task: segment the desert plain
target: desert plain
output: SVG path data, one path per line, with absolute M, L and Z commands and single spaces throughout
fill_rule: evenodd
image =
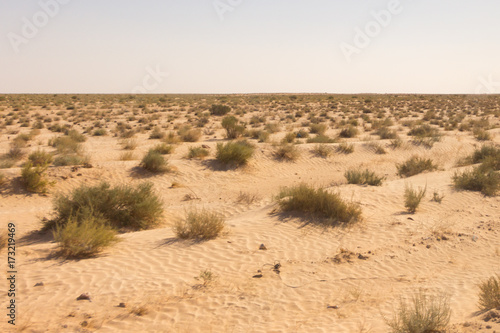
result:
M 500 332 L 499 309 L 487 311 L 478 306 L 481 283 L 500 273 L 500 200 L 494 184 L 484 190 L 459 188 L 456 177 L 479 166 L 480 161 L 472 157 L 484 147 L 500 149 L 500 96 L 473 95 L 387 95 L 267 94 L 257 95 L 0 95 L 0 218 L 4 244 L 9 223 L 15 224 L 16 306 L 16 326 L 8 323 L 9 286 L 6 277 L 1 284 L 1 332 L 391 332 L 390 322 L 396 318 L 402 302 L 410 302 L 417 294 L 446 301 L 451 313 L 445 332 Z M 72 256 L 62 251 L 53 229 L 44 228 L 56 215 L 55 200 L 81 187 L 96 186 L 105 182 L 111 186 L 136 186 L 149 182 L 163 210 L 147 228 L 117 228 L 114 243 L 86 256 Z M 281 191 L 302 184 L 334 194 L 361 212 L 354 220 L 336 221 L 310 212 L 283 211 Z M 180 237 L 175 227 L 192 211 L 217 213 L 224 228 L 210 239 Z M 35 151 L 50 155 L 39 171 L 46 183 L 30 188 L 22 175 Z M 216 156 L 227 142 L 242 142 L 253 151 L 243 163 L 226 163 Z M 160 150 L 166 165 L 159 173 L 147 169 L 143 160 L 150 149 Z M 347 173 L 368 170 L 377 180 L 375 186 L 348 182 Z M 410 188 L 424 194 L 415 210 L 405 207 L 405 192 Z M 403 167 L 413 157 L 431 164 L 414 174 Z M 4 276 L 8 276 L 8 246 L 1 246 L 0 267 Z M 58 146 L 58 137 L 68 137 L 67 146 Z M 492 160 L 498 164 L 498 153 Z

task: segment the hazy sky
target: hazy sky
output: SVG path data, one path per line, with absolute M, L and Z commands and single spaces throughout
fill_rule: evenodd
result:
M 0 0 L 0 93 L 264 93 L 269 92 L 392 93 L 500 93 L 500 1 L 494 0 L 208 0 Z

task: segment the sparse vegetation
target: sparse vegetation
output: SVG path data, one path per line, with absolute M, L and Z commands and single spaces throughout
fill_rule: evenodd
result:
M 300 155 L 300 152 L 296 146 L 296 145 L 292 144 L 288 144 L 284 143 L 286 144 L 281 144 L 275 149 L 274 154 L 275 157 L 280 160 L 290 161 L 294 161 L 298 159 Z
M 170 170 L 168 162 L 162 155 L 160 152 L 150 149 L 143 158 L 140 164 L 141 167 L 151 172 L 156 173 L 162 173 L 166 172 Z
M 225 165 L 229 165 L 240 166 L 247 164 L 249 159 L 252 157 L 254 150 L 254 146 L 246 141 L 235 141 L 231 142 L 224 143 L 218 143 L 217 146 L 216 159 Z
M 414 189 L 411 185 L 406 184 L 405 187 L 404 197 L 405 201 L 405 206 L 409 213 L 415 213 L 421 201 L 425 196 L 427 187 L 418 189 L 418 190 Z
M 220 116 L 225 115 L 231 111 L 231 109 L 229 106 L 225 105 L 217 104 L 215 104 L 211 106 L 210 110 L 209 110 L 212 115 Z
M 495 169 L 493 160 L 489 159 L 481 164 L 480 166 L 475 167 L 471 170 L 466 170 L 462 172 L 456 172 L 452 178 L 455 188 L 465 190 L 474 191 L 478 191 L 488 196 L 495 196 L 500 189 L 500 174 Z
M 200 146 L 198 147 L 190 147 L 189 150 L 187 157 L 189 159 L 203 159 L 209 155 L 209 150 Z
M 43 165 L 35 166 L 30 161 L 25 164 L 22 170 L 21 177 L 23 183 L 27 191 L 34 193 L 46 193 L 51 183 L 47 178 L 45 174 L 47 169 L 47 165 Z
M 96 217 L 95 221 L 100 221 L 102 217 L 111 227 L 137 230 L 150 228 L 158 223 L 162 216 L 163 212 L 162 203 L 160 199 L 154 192 L 152 183 L 143 183 L 136 186 L 120 186 L 112 187 L 108 183 L 104 182 L 98 185 L 92 186 L 83 185 L 75 189 L 68 195 L 58 194 L 54 200 L 54 208 L 55 218 L 46 222 L 44 229 L 52 229 L 57 225 L 61 227 L 68 223 L 71 220 L 78 222 L 82 219 L 87 218 L 90 214 Z
M 478 305 L 481 310 L 489 310 L 497 308 L 500 308 L 500 275 L 495 276 L 497 277 L 493 276 L 486 280 L 481 282 L 479 285 L 479 301 Z
M 371 185 L 372 186 L 381 186 L 383 181 L 385 177 L 379 176 L 374 172 L 370 171 L 367 169 L 363 170 L 355 169 L 350 169 L 345 172 L 345 176 L 349 184 Z
M 206 210 L 191 210 L 186 213 L 185 219 L 177 221 L 177 222 L 174 226 L 174 231 L 178 238 L 184 239 L 207 240 L 213 239 L 219 236 L 225 228 L 225 222 L 223 216 L 217 213 Z
M 51 164 L 53 160 L 53 155 L 45 151 L 38 149 L 30 154 L 28 157 L 29 161 L 31 161 L 32 165 L 35 166 L 45 166 Z
M 411 302 L 400 300 L 399 308 L 393 316 L 392 320 L 386 321 L 392 333 L 420 333 L 443 332 L 447 327 L 449 323 L 451 315 L 451 310 L 449 302 L 449 297 L 443 294 L 436 296 L 428 296 L 421 291 L 412 298 Z
M 325 144 L 318 144 L 312 150 L 314 154 L 320 157 L 326 158 L 332 154 L 333 152 L 331 147 Z
M 425 171 L 432 171 L 437 169 L 437 167 L 429 157 L 428 159 L 416 156 L 414 156 L 409 159 L 401 164 L 397 164 L 396 166 L 398 170 L 398 175 L 401 177 L 410 177 L 416 175 Z
M 339 145 L 337 148 L 337 152 L 345 154 L 350 154 L 354 152 L 354 144 L 351 144 L 343 142 L 344 143 L 339 144 Z
M 282 189 L 277 198 L 281 209 L 286 212 L 296 212 L 309 214 L 323 219 L 321 223 L 327 225 L 334 225 L 338 223 L 349 223 L 361 220 L 361 208 L 357 204 L 344 201 L 339 194 L 329 192 L 321 188 L 314 188 L 304 184 L 299 185 Z

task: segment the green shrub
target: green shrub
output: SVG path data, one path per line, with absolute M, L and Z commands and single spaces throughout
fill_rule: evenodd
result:
M 361 219 L 361 208 L 356 204 L 347 202 L 340 198 L 339 194 L 334 193 L 330 193 L 321 188 L 314 188 L 305 184 L 301 184 L 288 188 L 283 188 L 278 196 L 280 208 L 286 212 L 294 212 L 305 213 L 325 220 L 320 223 L 328 225 L 333 225 L 339 223 L 350 223 Z
M 187 157 L 187 158 L 192 159 L 203 159 L 209 155 L 209 150 L 204 148 L 200 146 L 201 147 L 190 147 L 189 150 Z
M 169 171 L 169 167 L 168 162 L 159 152 L 152 149 L 150 149 L 143 158 L 140 164 L 140 166 L 147 170 L 151 172 L 157 173 L 161 173 Z
M 410 177 L 416 175 L 425 171 L 432 171 L 437 169 L 437 166 L 433 164 L 432 160 L 423 158 L 416 156 L 414 156 L 406 161 L 400 164 L 396 164 L 398 171 L 398 175 L 401 177 Z
M 474 191 L 478 191 L 488 196 L 495 196 L 500 189 L 500 174 L 494 170 L 492 163 L 484 162 L 481 165 L 470 170 L 463 171 L 462 173 L 458 172 L 455 173 L 452 178 L 455 188 L 465 190 Z
M 411 129 L 408 133 L 409 136 L 413 136 L 414 138 L 413 143 L 419 145 L 423 145 L 428 148 L 432 147 L 434 143 L 441 140 L 441 135 L 438 129 L 431 126 L 427 124 L 423 124 L 425 125 L 418 126 Z
M 254 151 L 254 147 L 249 143 L 245 141 L 235 141 L 225 143 L 227 144 L 219 143 L 217 145 L 216 159 L 226 165 L 232 165 L 239 166 L 247 164 L 248 160 L 253 156 Z
M 344 175 L 346 178 L 349 184 L 355 184 L 376 186 L 380 186 L 385 178 L 386 177 L 376 175 L 376 173 L 368 170 L 368 169 L 363 170 L 355 169 L 351 169 L 346 171 Z
M 51 184 L 47 179 L 45 175 L 45 171 L 47 170 L 47 165 L 38 166 L 34 166 L 29 160 L 25 165 L 22 170 L 21 177 L 23 183 L 27 191 L 34 193 L 47 193 L 48 188 Z
M 459 162 L 459 165 L 466 165 L 486 162 L 491 165 L 494 170 L 500 170 L 500 148 L 488 145 L 483 145 L 480 149 L 476 149 L 472 154 L 472 155 L 467 157 Z
M 123 152 L 120 156 L 120 160 L 122 161 L 126 161 L 135 160 L 135 156 L 133 152 L 129 151 L 125 152 Z
M 157 224 L 163 213 L 162 203 L 160 199 L 154 192 L 152 183 L 143 183 L 136 186 L 124 185 L 111 187 L 108 183 L 104 182 L 95 186 L 83 185 L 75 189 L 69 195 L 58 194 L 54 200 L 54 206 L 55 218 L 46 223 L 45 229 L 49 229 L 55 227 L 56 225 L 63 226 L 74 217 L 78 221 L 87 217 L 90 211 L 93 216 L 103 218 L 113 227 L 137 230 L 150 228 Z
M 49 153 L 39 149 L 30 154 L 28 157 L 29 161 L 31 161 L 32 165 L 35 166 L 43 166 L 51 164 L 53 160 L 53 155 Z
M 74 141 L 77 142 L 84 142 L 86 141 L 86 137 L 84 135 L 73 129 L 74 130 L 69 130 L 66 135 Z
M 451 315 L 451 311 L 448 296 L 442 294 L 437 296 L 429 296 L 420 292 L 413 297 L 412 302 L 406 302 L 401 299 L 399 308 L 394 315 L 392 320 L 386 322 L 391 329 L 393 333 L 420 333 L 443 332 L 447 327 L 449 323 Z
M 10 148 L 7 154 L 6 155 L 6 159 L 8 159 L 14 161 L 22 159 L 24 157 L 25 153 L 22 148 L 17 145 L 13 144 Z
M 223 118 L 221 123 L 222 127 L 226 130 L 226 135 L 228 139 L 235 139 L 241 136 L 245 130 L 245 126 L 239 124 L 239 120 L 236 117 L 232 116 L 227 116 Z
M 292 144 L 282 144 L 278 146 L 274 152 L 274 155 L 277 159 L 289 161 L 294 161 L 298 159 L 300 155 L 300 152 L 296 146 Z
M 359 132 L 357 128 L 356 127 L 351 125 L 341 130 L 341 131 L 339 134 L 340 137 L 345 138 L 353 138 L 357 136 Z
M 71 216 L 64 225 L 57 225 L 53 232 L 54 240 L 59 243 L 60 254 L 66 258 L 71 259 L 93 257 L 103 249 L 109 246 L 116 241 L 115 232 L 109 227 L 104 219 L 88 214 L 78 221 Z
M 406 184 L 405 187 L 404 197 L 405 201 L 405 208 L 407 209 L 409 213 L 415 213 L 421 201 L 424 197 L 426 193 L 426 187 L 422 189 L 423 188 L 418 188 L 420 189 L 416 190 L 410 185 Z
M 489 310 L 497 308 L 500 308 L 500 274 L 495 277 L 493 276 L 479 284 L 479 290 L 480 288 L 479 297 L 479 308 L 482 310 Z
M 224 229 L 225 223 L 223 216 L 217 213 L 204 210 L 200 211 L 192 210 L 187 213 L 185 220 L 179 220 L 174 226 L 174 231 L 177 237 L 183 239 L 209 240 L 218 237 Z
M 231 107 L 224 105 L 219 104 L 215 104 L 210 107 L 210 110 L 209 110 L 212 115 L 220 116 L 225 115 L 231 111 Z
M 174 151 L 175 147 L 171 145 L 167 145 L 166 143 L 160 143 L 152 148 L 152 150 L 159 153 L 163 155 L 167 154 L 171 154 Z

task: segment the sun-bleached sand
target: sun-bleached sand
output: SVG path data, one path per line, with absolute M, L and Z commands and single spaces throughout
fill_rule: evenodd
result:
M 500 272 L 500 200 L 498 196 L 488 197 L 476 192 L 455 190 L 452 185 L 452 175 L 471 166 L 458 167 L 456 162 L 482 145 L 469 131 L 439 129 L 444 136 L 430 148 L 413 144 L 402 121 L 421 119 L 425 110 L 417 97 L 370 97 L 374 103 L 365 107 L 381 109 L 390 119 L 399 109 L 407 112 L 390 125 L 404 141 L 400 148 L 390 148 L 390 140 L 380 140 L 358 113 L 360 134 L 343 141 L 354 144 L 353 154 L 334 153 L 326 158 L 316 156 L 313 151 L 316 144 L 300 140 L 298 159 L 290 162 L 277 160 L 273 155 L 273 141 L 278 142 L 289 132 L 309 127 L 302 124 L 310 115 L 325 112 L 333 118 L 358 114 L 353 111 L 366 97 L 360 96 L 357 104 L 351 96 L 334 96 L 332 100 L 312 95 L 289 99 L 289 95 L 278 95 L 276 102 L 251 101 L 259 96 L 229 97 L 238 117 L 245 120 L 249 130 L 252 115 L 267 116 L 255 129 L 274 121 L 282 128 L 266 142 L 253 141 L 257 150 L 248 165 L 240 168 L 219 169 L 213 167 L 217 142 L 226 141 L 219 117 L 211 116 L 199 142 L 180 142 L 168 159 L 175 170 L 157 176 L 138 172 L 137 167 L 145 152 L 160 141 L 149 138 L 149 131 L 139 131 L 134 137 L 137 143 L 133 160 L 121 161 L 120 156 L 124 151 L 113 131 L 119 120 L 140 128 L 142 117 L 166 131 L 187 123 L 193 125 L 196 111 L 204 112 L 219 96 L 170 97 L 165 103 L 146 101 L 146 108 L 138 107 L 139 102 L 118 101 L 118 97 L 101 102 L 98 95 L 86 104 L 84 95 L 73 101 L 84 116 L 72 126 L 81 133 L 99 119 L 108 132 L 104 137 L 86 134 L 87 140 L 82 144 L 93 168 L 49 167 L 47 174 L 55 183 L 46 196 L 28 193 L 20 185 L 20 164 L 0 170 L 10 182 L 0 193 L 0 217 L 3 229 L 8 222 L 15 223 L 17 231 L 17 322 L 15 328 L 8 324 L 6 315 L 0 322 L 1 332 L 389 332 L 383 317 L 391 318 L 401 298 L 409 299 L 418 289 L 434 296 L 442 292 L 449 294 L 452 313 L 449 332 L 500 331 L 500 322 L 484 322 L 478 312 L 478 283 Z M 67 260 L 54 256 L 57 246 L 50 233 L 40 233 L 42 218 L 51 218 L 53 197 L 57 193 L 66 193 L 83 184 L 96 184 L 103 181 L 115 184 L 137 184 L 150 180 L 164 203 L 165 215 L 156 229 L 118 234 L 119 242 L 91 259 Z M 305 217 L 281 214 L 274 198 L 281 188 L 303 182 L 327 189 L 360 204 L 364 220 L 352 225 L 326 228 L 309 223 Z M 193 207 L 217 211 L 226 218 L 226 227 L 223 236 L 205 242 L 179 241 L 170 226 Z M 398 177 L 396 165 L 415 155 L 431 158 L 438 166 L 437 170 L 405 178 Z M 382 186 L 347 185 L 343 172 L 351 168 L 367 168 L 386 177 Z M 405 184 L 427 188 L 427 194 L 415 214 L 407 214 L 403 200 Z M 16 123 L 2 127 L 0 134 L 0 154 L 6 154 L 15 135 L 31 130 Z M 43 108 L 36 103 L 27 103 L 30 116 L 56 117 L 58 110 L 70 115 L 64 104 Z M 43 128 L 25 150 L 32 151 L 39 147 L 52 152 L 47 140 L 59 134 Z M 205 160 L 186 159 L 188 147 L 209 146 L 210 154 Z M 491 125 L 499 126 L 499 98 L 494 98 L 495 115 L 489 115 Z M 326 120 L 328 137 L 335 137 L 341 129 Z M 500 129 L 492 128 L 490 144 L 500 144 Z M 0 254 L 0 270 L 7 272 L 7 254 L 4 248 Z M 378 142 L 388 153 L 375 154 L 369 142 Z M 7 283 L 3 279 L 1 300 L 5 313 Z M 204 284 L 199 277 L 204 270 L 212 273 L 212 279 Z M 440 204 L 431 200 L 434 190 L 445 196 Z M 4 100 L 2 116 L 15 111 Z M 445 97 L 436 97 L 433 105 L 444 106 Z M 306 108 L 301 118 L 285 118 Z M 91 300 L 76 300 L 82 293 L 89 293 Z M 460 98 L 455 107 L 467 109 Z M 327 143 L 334 149 L 340 143 Z M 454 107 L 444 113 L 450 117 Z M 470 114 L 466 119 L 481 119 Z M 147 118 L 157 113 L 157 119 Z M 267 250 L 258 249 L 263 243 Z M 129 119 L 135 110 L 134 121 Z

